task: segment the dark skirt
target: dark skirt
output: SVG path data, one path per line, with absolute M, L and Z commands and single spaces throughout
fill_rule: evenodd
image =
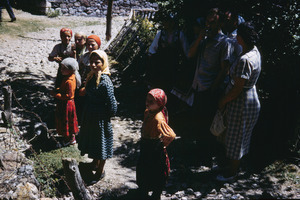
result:
M 140 146 L 140 155 L 137 166 L 136 173 L 137 184 L 139 187 L 149 191 L 161 190 L 165 185 L 170 173 L 170 164 L 166 148 L 164 148 L 162 142 L 158 139 L 142 139 Z
M 75 135 L 79 132 L 78 125 L 76 111 L 74 100 L 70 100 L 66 101 L 62 100 L 58 100 L 57 103 L 55 116 L 56 120 L 56 129 L 57 133 L 65 137 L 66 138 L 70 138 L 74 133 Z

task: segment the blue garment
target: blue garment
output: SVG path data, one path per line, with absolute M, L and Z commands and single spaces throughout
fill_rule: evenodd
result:
M 113 85 L 108 75 L 102 73 L 100 82 L 97 88 L 96 85 L 96 81 L 93 77 L 88 83 L 86 87 L 86 98 L 82 116 L 81 126 L 79 134 L 78 147 L 82 155 L 87 154 L 89 158 L 104 160 L 112 157 L 113 153 L 113 132 L 111 123 L 110 118 L 116 114 L 117 108 L 117 103 L 114 94 L 114 90 Z
M 0 20 L 2 20 L 2 10 L 3 6 L 5 7 L 9 15 L 12 20 L 15 19 L 15 15 L 14 14 L 11 6 L 9 0 L 0 0 Z
M 213 38 L 207 38 L 200 44 L 198 56 L 197 61 L 197 65 L 193 83 L 192 87 L 198 91 L 204 91 L 209 89 L 217 77 L 217 76 L 221 69 L 221 63 L 226 60 L 230 60 L 230 44 L 228 41 L 226 36 L 221 32 Z
M 237 34 L 237 29 L 235 30 L 231 33 L 227 35 L 228 39 L 229 43 L 230 41 L 231 50 L 230 63 L 231 66 L 241 54 L 242 52 L 242 46 L 240 45 L 239 44 L 236 38 Z

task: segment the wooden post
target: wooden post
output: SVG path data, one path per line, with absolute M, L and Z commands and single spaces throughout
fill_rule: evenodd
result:
M 91 200 L 92 198 L 89 194 L 85 186 L 80 173 L 76 160 L 71 158 L 63 158 L 62 160 L 64 171 L 66 178 L 67 183 L 71 190 L 73 194 L 74 199 L 77 200 Z
M 111 34 L 112 18 L 112 12 L 113 0 L 108 0 L 107 14 L 106 19 L 106 41 L 109 41 L 111 38 Z
M 2 88 L 4 95 L 4 112 L 2 112 L 2 119 L 6 127 L 11 127 L 12 125 L 12 115 L 11 111 L 12 99 L 12 91 L 10 86 L 5 86 Z

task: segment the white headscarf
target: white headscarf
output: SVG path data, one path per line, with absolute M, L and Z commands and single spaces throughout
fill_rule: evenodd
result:
M 69 69 L 73 70 L 74 73 L 76 78 L 76 84 L 77 88 L 79 88 L 81 84 L 81 77 L 78 71 L 79 68 L 78 63 L 74 58 L 69 57 L 67 58 L 66 58 L 60 63 L 65 66 Z

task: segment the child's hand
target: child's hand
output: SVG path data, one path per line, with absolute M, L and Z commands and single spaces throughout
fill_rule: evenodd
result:
M 84 87 L 80 89 L 79 92 L 79 96 L 85 96 L 86 92 L 85 87 Z
M 163 136 L 162 135 L 161 140 L 165 147 L 166 147 L 175 139 L 172 137 L 167 137 Z
M 55 57 L 54 56 L 54 60 L 59 63 L 62 61 L 62 57 L 57 57 L 59 56 Z

